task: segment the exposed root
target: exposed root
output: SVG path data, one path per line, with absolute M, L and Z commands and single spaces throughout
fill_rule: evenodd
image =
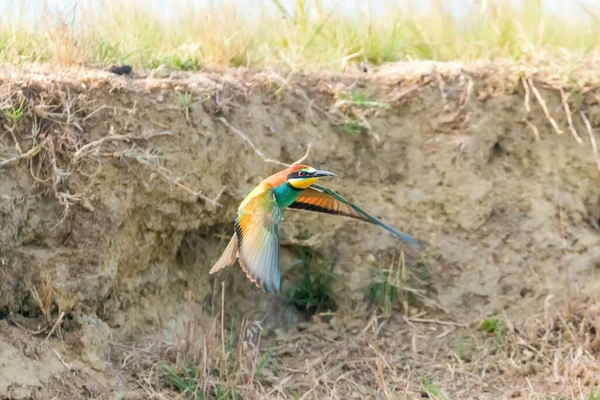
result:
M 428 85 L 432 82 L 432 78 L 426 78 L 422 82 L 412 85 L 407 88 L 401 88 L 398 90 L 393 91 L 383 99 L 387 103 L 393 103 L 397 102 L 401 100 L 412 93 Z M 465 102 L 466 104 L 466 99 Z
M 308 104 L 309 110 L 313 109 L 318 111 L 322 115 L 326 117 L 330 117 L 330 116 L 326 109 L 323 108 L 316 104 L 313 99 L 310 99 L 306 92 L 296 85 L 291 82 L 289 78 L 285 79 L 275 72 L 274 71 L 270 71 L 263 74 L 259 74 L 265 76 L 269 80 L 273 80 L 278 82 L 281 86 L 274 94 L 279 94 L 284 88 L 289 90 L 302 98 Z
M 558 135 L 563 133 L 554 119 L 551 115 L 549 111 L 543 98 L 531 79 L 528 79 L 528 82 L 531 89 L 539 103 L 546 117 Z
M 533 124 L 530 122 L 526 120 L 525 121 L 526 125 L 531 129 L 535 137 L 536 141 L 538 141 L 540 140 L 540 136 L 538 128 Z
M 157 157 L 150 149 L 144 150 L 139 149 L 134 146 L 124 151 L 119 151 L 104 155 L 111 155 L 118 158 L 126 158 L 135 160 L 138 163 L 146 167 L 171 184 L 176 186 L 190 194 L 195 198 L 199 198 L 216 207 L 221 207 L 222 205 L 218 202 L 218 198 L 222 195 L 224 188 L 219 192 L 215 199 L 212 199 L 203 194 L 202 191 L 195 191 L 182 183 L 181 182 L 182 177 L 174 177 L 172 172 L 160 164 Z
M 27 160 L 32 178 L 41 186 L 53 194 L 63 209 L 62 216 L 53 228 L 60 226 L 67 216 L 73 204 L 84 202 L 102 168 L 101 158 L 107 154 L 99 152 L 103 146 L 112 143 L 128 143 L 145 142 L 157 136 L 170 135 L 170 131 L 146 132 L 140 135 L 118 134 L 112 125 L 107 136 L 86 143 L 85 136 L 81 134 L 86 121 L 103 110 L 109 109 L 115 113 L 124 111 L 131 115 L 135 115 L 136 107 L 129 109 L 114 106 L 102 105 L 93 109 L 85 105 L 81 107 L 78 102 L 85 101 L 73 95 L 67 87 L 66 92 L 55 90 L 50 94 L 33 87 L 28 89 L 26 96 L 23 91 L 8 94 L 3 104 L 19 102 L 19 108 L 9 111 L 3 106 L 5 116 L 13 123 L 5 129 L 12 135 L 18 153 L 0 161 L 0 168 L 11 166 L 23 160 Z M 215 206 L 219 206 L 218 202 L 180 183 L 178 178 L 174 178 L 172 173 L 163 167 L 146 163 L 137 157 L 137 161 L 150 167 L 162 178 L 193 195 Z M 87 184 L 73 193 L 64 187 L 74 172 L 88 179 Z M 17 132 L 23 143 L 27 143 L 28 150 L 22 153 Z M 97 164 L 97 169 L 91 173 L 85 172 L 86 166 Z M 111 153 L 128 155 L 127 151 L 116 150 Z M 25 133 L 29 128 L 31 135 L 26 139 Z
M 282 166 L 286 167 L 289 165 L 278 160 L 265 157 L 260 149 L 257 148 L 257 147 L 247 135 L 237 128 L 232 125 L 223 117 L 219 117 L 218 120 L 222 123 L 234 133 L 244 140 L 263 161 L 267 163 L 271 163 Z
M 521 79 L 523 86 L 525 90 L 524 102 L 524 106 L 527 112 L 531 112 L 530 103 L 530 90 L 528 80 L 524 77 L 521 78 Z
M 573 124 L 572 118 L 572 114 L 569 106 L 567 97 L 563 89 L 561 87 L 560 92 L 563 106 L 565 110 L 565 113 L 567 118 L 569 129 L 571 132 L 576 141 L 580 144 L 582 143 L 582 140 L 578 134 Z
M 592 148 L 593 156 L 596 161 L 597 165 L 597 167 L 600 171 L 600 159 L 598 155 L 598 150 L 592 127 L 590 122 L 587 117 L 583 111 L 580 111 L 580 115 L 586 127 L 590 140 L 590 141 Z
M 39 154 L 42 149 L 47 143 L 49 139 L 45 139 L 44 141 L 28 150 L 26 153 L 22 153 L 1 161 L 0 162 L 0 168 L 6 167 L 10 165 L 18 162 L 24 159 L 30 159 L 35 156 Z
M 130 142 L 136 140 L 147 140 L 153 137 L 158 136 L 171 135 L 171 131 L 164 131 L 156 133 L 152 132 L 148 132 L 139 137 L 137 137 L 130 135 L 119 135 L 114 133 L 114 128 L 111 127 L 111 132 L 110 130 L 109 135 L 95 141 L 88 143 L 80 148 L 74 153 L 72 157 L 72 161 L 75 162 L 88 155 L 97 154 L 98 151 L 103 143 L 113 141 L 123 141 Z
M 379 135 L 373 130 L 364 113 L 358 112 L 355 113 L 357 117 L 363 124 L 366 128 L 370 135 L 372 135 L 374 139 L 378 142 L 381 142 L 381 139 Z
M 266 163 L 270 163 L 282 166 L 287 168 L 291 165 L 295 165 L 305 161 L 309 154 L 311 146 L 311 143 L 308 144 L 306 152 L 302 158 L 298 160 L 291 164 L 288 164 L 281 161 L 275 159 L 267 158 L 262 152 L 252 141 L 246 134 L 237 128 L 232 125 L 223 117 L 219 117 L 218 120 L 222 123 L 234 133 L 244 140 L 262 160 Z

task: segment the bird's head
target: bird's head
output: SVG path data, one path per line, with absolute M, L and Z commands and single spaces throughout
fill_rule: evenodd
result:
M 316 182 L 320 177 L 329 176 L 337 176 L 333 173 L 328 171 L 322 170 L 318 170 L 314 168 L 307 165 L 294 165 L 289 168 L 286 181 L 294 188 L 302 190 L 308 188 L 312 184 Z

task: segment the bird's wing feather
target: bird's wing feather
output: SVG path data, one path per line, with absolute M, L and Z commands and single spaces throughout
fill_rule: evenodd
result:
M 279 293 L 280 287 L 279 244 L 278 230 L 281 219 L 281 212 L 276 203 L 272 186 L 266 184 L 262 193 L 257 193 L 249 200 L 238 210 L 238 217 L 235 224 L 236 234 L 238 240 L 240 265 L 250 280 L 268 292 L 274 291 Z
M 295 202 L 289 206 L 289 208 L 344 216 L 372 223 L 382 227 L 401 239 L 413 246 L 418 246 L 418 241 L 410 236 L 395 229 L 370 215 L 360 208 L 333 191 L 323 186 L 313 183 L 310 187 L 302 191 Z
M 209 274 L 213 274 L 226 267 L 233 265 L 238 255 L 238 240 L 235 233 L 234 233 L 228 245 L 219 259 L 214 265 L 209 272 Z

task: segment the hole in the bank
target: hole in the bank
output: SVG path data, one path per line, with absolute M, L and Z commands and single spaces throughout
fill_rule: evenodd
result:
M 504 152 L 504 151 L 501 146 L 499 142 L 496 142 L 493 147 L 493 154 L 496 156 L 501 156 Z

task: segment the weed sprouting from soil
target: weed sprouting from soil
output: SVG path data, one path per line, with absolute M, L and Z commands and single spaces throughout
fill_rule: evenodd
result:
M 22 118 L 23 114 L 23 108 L 25 101 L 25 99 L 21 99 L 20 103 L 16 109 L 13 105 L 10 110 L 7 109 L 3 111 L 4 116 L 14 124 L 15 124 Z
M 368 301 L 378 307 L 382 311 L 385 316 L 391 315 L 392 309 L 398 300 L 399 292 L 399 287 L 401 284 L 399 281 L 399 277 L 392 277 L 389 271 L 385 270 L 381 270 L 381 273 L 376 277 L 374 281 L 369 287 L 367 295 Z
M 380 101 L 374 96 L 365 90 L 358 90 L 351 94 L 341 93 L 337 105 L 339 107 L 348 104 L 354 106 L 367 109 L 372 108 L 390 108 L 390 105 L 384 102 Z
M 183 93 L 178 92 L 177 94 L 176 92 L 177 99 L 183 109 L 184 109 L 186 120 L 189 121 L 189 115 L 191 110 L 194 105 L 192 93 L 187 92 Z
M 587 398 L 587 400 L 600 400 L 600 389 L 592 389 L 590 392 L 590 393 Z
M 383 314 L 384 318 L 390 317 L 393 311 L 397 306 L 401 306 L 403 311 L 406 315 L 410 314 L 411 308 L 416 308 L 425 305 L 435 305 L 435 302 L 427 297 L 427 283 L 429 280 L 426 262 L 418 262 L 408 268 L 406 264 L 404 253 L 402 252 L 396 263 L 393 258 L 388 268 L 379 269 L 371 284 L 367 288 L 366 298 L 368 302 L 376 307 Z
M 507 329 L 504 322 L 496 317 L 490 317 L 481 321 L 478 329 L 486 332 L 494 337 L 494 342 L 497 351 L 502 351 L 507 343 Z
M 381 140 L 378 134 L 374 132 L 368 119 L 378 115 L 379 110 L 390 108 L 389 104 L 376 98 L 377 97 L 365 90 L 352 90 L 342 85 L 339 85 L 331 89 L 334 102 L 329 111 L 333 114 L 338 116 L 339 120 L 336 124 L 341 130 L 350 135 L 355 136 L 364 133 L 368 133 L 378 142 Z
M 287 297 L 287 301 L 299 310 L 309 316 L 321 311 L 333 311 L 336 307 L 335 297 L 333 293 L 332 285 L 336 277 L 333 271 L 335 266 L 335 261 L 328 267 L 321 263 L 316 263 L 316 256 L 311 249 L 303 246 L 298 246 L 299 257 L 293 264 L 300 264 L 302 271 L 302 278 L 296 287 L 291 289 L 288 293 Z
M 423 388 L 425 393 L 427 397 L 434 399 L 439 400 L 445 399 L 445 396 L 443 396 L 440 389 L 438 385 L 436 385 L 433 381 L 426 377 L 423 377 L 422 382 Z
M 357 136 L 362 134 L 366 134 L 368 132 L 367 128 L 365 128 L 363 124 L 356 120 L 350 120 L 344 123 L 339 126 L 342 131 L 351 136 Z

